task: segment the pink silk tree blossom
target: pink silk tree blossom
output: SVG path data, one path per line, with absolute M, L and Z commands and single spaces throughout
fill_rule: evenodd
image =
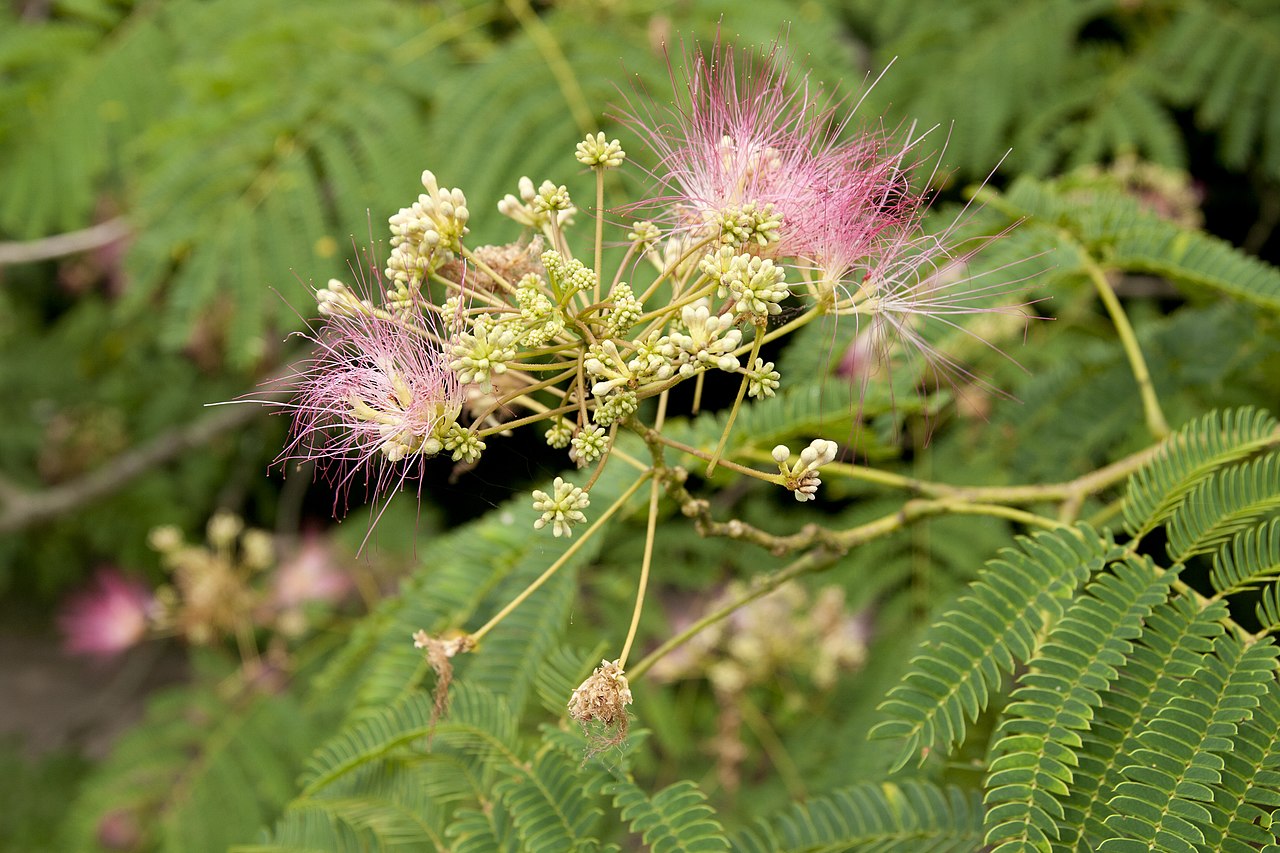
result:
M 102 658 L 113 657 L 142 641 L 147 632 L 153 596 L 149 588 L 139 581 L 128 578 L 115 568 L 107 567 L 97 571 L 89 587 L 78 592 L 66 601 L 57 617 L 57 624 L 64 638 L 64 650 L 72 654 L 81 654 Z
M 807 78 L 792 86 L 779 46 L 737 69 L 733 48 L 717 42 L 709 52 L 698 48 L 686 57 L 683 82 L 672 72 L 673 89 L 689 93 L 665 115 L 631 105 L 623 118 L 659 158 L 652 175 L 658 187 L 653 197 L 635 207 L 677 211 L 666 216 L 666 225 L 679 232 L 703 232 L 725 215 L 746 210 L 771 213 L 780 218 L 776 244 L 765 251 L 780 257 L 804 257 L 829 240 L 834 222 L 846 226 L 841 236 L 852 237 L 847 225 L 857 224 L 857 243 L 865 255 L 879 233 L 899 220 L 901 153 L 886 157 L 887 142 L 880 133 L 862 133 L 845 140 L 847 121 L 836 120 L 836 109 L 810 97 Z
M 444 340 L 434 316 L 415 313 L 408 319 L 393 318 L 352 297 L 339 282 L 331 282 L 329 290 L 341 294 L 346 301 L 331 299 L 323 328 L 309 338 L 317 346 L 314 355 L 294 374 L 295 400 L 286 406 L 295 413 L 291 440 L 280 460 L 313 461 L 335 487 L 340 502 L 354 480 L 363 478 L 374 498 L 388 496 L 423 469 L 426 459 L 440 452 L 446 431 L 457 421 L 465 396 L 461 381 L 450 367 Z

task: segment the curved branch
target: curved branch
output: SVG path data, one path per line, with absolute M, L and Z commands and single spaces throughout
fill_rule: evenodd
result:
M 117 456 L 106 464 L 64 484 L 37 491 L 21 489 L 6 480 L 0 490 L 0 533 L 11 533 L 55 518 L 117 491 L 152 468 L 169 461 L 188 451 L 202 447 L 215 437 L 244 425 L 266 412 L 262 406 L 247 404 L 230 406 L 159 436 L 149 442 Z
M 124 218 L 117 217 L 85 229 L 29 241 L 0 243 L 0 266 L 23 264 L 56 258 L 103 247 L 128 236 L 130 230 Z

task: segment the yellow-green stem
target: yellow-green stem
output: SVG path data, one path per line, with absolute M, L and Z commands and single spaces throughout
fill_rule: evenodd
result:
M 646 536 L 640 576 L 632 618 L 624 645 L 618 659 L 618 668 L 624 669 L 637 632 L 642 611 L 649 576 L 656 530 L 658 503 L 661 490 L 661 482 L 656 477 L 651 480 L 651 490 L 648 513 Z M 654 430 L 660 432 L 665 418 L 668 396 L 664 394 L 659 398 Z
M 580 538 L 573 542 L 559 558 L 524 590 L 478 630 L 470 634 L 470 639 L 478 644 L 481 639 L 556 573 L 570 559 L 575 555 L 592 536 L 596 533 L 620 510 L 651 474 L 647 470 L 592 524 L 586 529 Z
M 481 438 L 497 434 L 546 419 L 555 417 L 575 411 L 577 406 L 571 405 L 552 409 L 547 409 L 531 415 L 514 420 L 501 423 L 493 427 L 478 431 L 476 435 Z
M 667 640 L 633 667 L 627 674 L 632 681 L 640 677 L 660 659 L 706 629 L 728 617 L 742 607 L 767 594 L 790 579 L 828 566 L 840 557 L 838 553 L 818 548 L 803 555 L 785 567 L 765 576 L 756 578 L 749 591 L 717 610 L 702 617 L 683 631 Z
M 1157 397 L 1149 370 L 1137 340 L 1134 330 L 1102 268 L 1086 256 L 1086 269 L 1116 329 L 1129 362 L 1141 396 L 1148 429 L 1157 440 L 1168 436 L 1170 429 Z
M 595 282 L 593 293 L 593 302 L 599 302 L 601 298 L 600 285 L 602 276 L 603 250 L 603 225 L 604 167 L 598 165 L 595 169 L 596 177 L 596 200 L 595 209 L 596 217 L 594 262 Z
M 543 414 L 550 411 L 550 407 L 527 395 L 540 390 L 560 395 L 563 401 L 565 392 L 553 386 L 573 374 L 572 369 L 560 375 L 543 380 L 527 386 L 516 392 L 508 394 L 496 400 L 486 409 L 475 416 L 472 423 L 479 423 L 494 412 L 508 405 L 521 405 L 541 414 L 533 419 L 535 421 Z M 485 434 L 513 428 L 516 423 L 531 422 L 522 418 L 519 422 L 509 422 L 501 425 L 495 430 L 491 430 Z
M 621 281 L 626 268 L 630 262 L 636 251 L 636 244 L 632 243 L 627 249 L 615 273 L 612 283 L 612 287 L 616 288 Z
M 598 464 L 594 471 L 588 480 L 581 488 L 585 491 L 589 491 L 594 485 L 602 473 L 611 456 L 618 426 L 617 421 L 611 425 L 607 438 L 605 449 L 602 454 Z
M 592 113 L 572 67 L 569 63 L 555 37 L 532 8 L 528 0 L 506 0 L 507 6 L 534 43 L 552 73 L 579 130 L 585 136 L 595 124 Z
M 462 256 L 484 273 L 496 284 L 508 293 L 514 294 L 515 288 L 499 273 L 494 270 L 486 263 L 480 259 L 464 246 L 460 247 Z
M 659 442 L 675 449 L 706 461 L 711 460 L 711 453 L 667 437 L 647 427 L 640 427 L 639 430 L 645 439 Z M 776 485 L 781 485 L 785 484 L 785 478 L 779 473 L 772 474 L 738 464 L 726 459 L 721 459 L 718 464 L 733 471 Z M 767 458 L 772 462 L 772 457 L 765 454 Z
M 709 462 L 706 472 L 707 477 L 712 476 L 725 447 L 745 395 L 749 382 L 749 375 L 746 371 L 752 370 L 761 347 L 763 334 L 763 327 L 758 326 L 751 350 L 734 403 L 729 413 L 725 427 Z
M 654 280 L 640 297 L 639 301 L 643 302 L 650 298 L 660 285 L 669 277 L 694 254 L 719 238 L 712 235 L 692 245 L 675 261 L 671 264 Z M 650 312 L 655 314 L 661 312 Z
M 770 331 L 763 336 L 761 343 L 767 343 L 789 334 L 806 325 L 824 314 L 821 306 L 815 306 L 789 322 Z M 750 344 L 745 344 L 736 349 L 732 354 L 738 356 L 754 347 L 754 342 Z

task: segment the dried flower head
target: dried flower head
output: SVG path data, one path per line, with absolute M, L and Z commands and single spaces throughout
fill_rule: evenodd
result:
M 605 732 L 592 746 L 591 755 L 622 743 L 629 729 L 629 720 L 626 706 L 631 704 L 633 699 L 626 676 L 617 661 L 602 660 L 601 664 L 573 693 L 568 704 L 569 716 L 586 728 L 593 723 L 601 723 Z
M 415 648 L 425 651 L 426 659 L 436 675 L 436 682 L 433 692 L 433 707 L 430 725 L 433 729 L 438 719 L 448 711 L 448 692 L 453 676 L 452 658 L 459 654 L 468 652 L 474 649 L 475 643 L 470 635 L 461 634 L 447 639 L 429 636 L 426 631 L 420 629 L 412 635 Z

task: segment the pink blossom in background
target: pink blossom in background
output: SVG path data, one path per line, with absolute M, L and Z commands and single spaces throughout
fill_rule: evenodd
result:
M 153 596 L 149 588 L 139 581 L 127 578 L 116 569 L 108 567 L 97 571 L 89 587 L 78 592 L 66 600 L 56 621 L 64 638 L 64 651 L 73 654 L 85 654 L 103 658 L 112 657 L 140 642 L 147 634 L 149 613 L 153 602 Z
M 297 551 L 288 559 L 281 563 L 275 574 L 273 584 L 273 601 L 280 609 L 293 609 L 312 601 L 335 603 L 342 601 L 353 590 L 353 581 L 338 563 L 326 539 L 318 533 L 306 533 Z

